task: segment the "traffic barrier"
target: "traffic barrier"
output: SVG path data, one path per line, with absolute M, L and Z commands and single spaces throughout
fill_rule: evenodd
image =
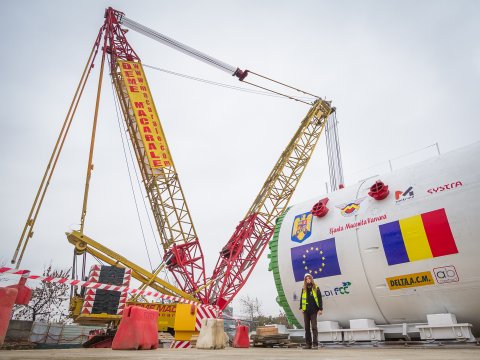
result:
M 5 267 L 0 267 L 0 274 L 4 274 L 21 275 L 25 278 L 45 282 L 67 284 L 65 285 L 84 287 L 90 289 L 100 289 L 124 292 L 135 295 L 149 296 L 177 302 L 198 305 L 198 301 L 195 301 L 171 295 L 167 295 L 159 292 L 148 290 L 142 290 L 126 287 L 128 286 L 120 286 L 87 281 L 76 280 L 65 278 L 57 278 L 48 276 L 32 275 L 29 270 L 21 270 Z M 217 305 L 202 305 L 212 313 L 216 314 L 216 316 L 220 316 L 221 312 Z
M 157 327 L 158 311 L 135 306 L 128 306 L 125 310 L 112 344 L 112 350 L 141 350 L 158 349 L 158 332 Z
M 214 338 L 214 333 L 215 319 L 203 319 L 202 324 L 198 338 L 196 344 L 196 348 L 201 349 L 215 349 Z
M 209 318 L 202 320 L 202 326 L 196 344 L 196 348 L 201 349 L 221 349 L 225 348 L 225 342 L 224 323 L 223 319 L 215 319 Z
M 18 290 L 14 288 L 2 287 L 0 290 L 0 346 L 3 345 L 7 331 L 9 323 L 12 313 L 13 306 L 18 293 Z
M 13 288 L 17 289 L 18 293 L 15 302 L 15 304 L 22 305 L 28 305 L 31 299 L 33 290 L 25 285 L 27 278 L 25 277 L 21 277 L 18 284 L 8 286 L 7 288 Z
M 224 328 L 224 320 L 222 319 L 215 319 L 215 330 L 214 334 L 215 344 L 215 349 L 224 349 L 228 344 L 228 335 L 225 333 Z
M 180 340 L 178 341 L 173 341 L 170 346 L 171 349 L 177 349 L 192 348 L 192 346 L 191 341 L 186 341 Z
M 237 324 L 236 331 L 233 343 L 233 347 L 238 348 L 249 348 L 250 346 L 250 342 L 248 332 L 249 329 L 248 326 L 242 325 L 238 325 Z

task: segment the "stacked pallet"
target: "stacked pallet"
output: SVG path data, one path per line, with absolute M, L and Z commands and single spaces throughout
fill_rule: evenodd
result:
M 256 335 L 265 336 L 273 335 L 277 335 L 278 333 L 278 328 L 274 326 L 258 326 L 256 330 Z
M 169 348 L 172 342 L 174 342 L 174 338 L 170 333 L 166 332 L 159 332 L 158 334 L 158 338 L 159 344 L 161 348 Z
M 197 341 L 198 339 L 198 335 L 192 335 L 190 341 L 192 349 L 193 348 L 197 347 L 196 346 Z
M 263 327 L 257 327 L 256 334 L 250 336 L 254 347 L 298 347 L 298 343 L 294 343 L 289 340 L 289 334 L 279 334 L 277 328 L 272 326 L 267 326 Z

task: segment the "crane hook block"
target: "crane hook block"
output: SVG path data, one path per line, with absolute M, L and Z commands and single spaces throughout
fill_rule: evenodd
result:
M 389 194 L 388 185 L 385 185 L 381 180 L 377 180 L 370 188 L 369 195 L 370 196 L 376 200 L 382 200 L 386 198 Z
M 325 198 L 320 200 L 312 207 L 311 213 L 315 216 L 318 217 L 323 217 L 327 214 L 329 210 L 326 205 L 329 200 L 328 198 Z

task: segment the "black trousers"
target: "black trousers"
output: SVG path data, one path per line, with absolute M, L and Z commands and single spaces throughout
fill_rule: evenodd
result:
M 306 344 L 309 345 L 318 346 L 318 340 L 317 317 L 317 312 L 310 313 L 306 311 L 304 313 L 303 311 L 304 319 L 305 336 Z M 312 333 L 313 335 L 313 342 L 312 339 Z

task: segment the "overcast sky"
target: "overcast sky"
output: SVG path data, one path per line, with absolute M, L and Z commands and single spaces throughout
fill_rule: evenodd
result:
M 1 1 L 2 84 L 0 94 L 3 101 L 0 125 L 1 202 L 0 213 L 2 234 L 0 260 L 10 262 L 55 141 L 103 18 L 105 7 L 111 6 L 126 13 L 127 17 L 233 65 L 255 71 L 330 99 L 337 109 L 341 147 L 346 184 L 353 184 L 362 177 L 388 171 L 388 161 L 438 142 L 442 153 L 479 141 L 480 47 L 480 1 L 282 1 L 19 1 Z M 307 106 L 296 102 L 217 87 L 146 69 L 148 79 L 205 255 L 207 276 L 211 274 L 219 251 L 229 238 L 249 207 L 274 164 L 308 110 Z M 85 234 L 145 267 L 150 268 L 133 201 L 110 84 L 106 74 L 102 96 Z M 87 88 L 68 138 L 21 267 L 38 274 L 51 262 L 57 267 L 71 267 L 73 247 L 66 241 L 65 232 L 79 227 L 98 72 L 98 65 Z M 242 85 L 224 73 L 131 31 L 126 36 L 145 64 L 231 85 Z M 321 141 L 290 204 L 322 197 L 328 177 L 325 143 Z M 267 250 L 241 294 L 260 298 L 266 314 L 278 314 L 273 275 L 267 271 Z M 140 208 L 149 253 L 154 266 L 161 261 L 141 201 Z M 418 157 L 432 156 L 436 151 L 432 147 L 418 153 Z M 404 166 L 403 158 L 392 161 L 394 168 Z M 138 201 L 142 197 L 135 182 Z

